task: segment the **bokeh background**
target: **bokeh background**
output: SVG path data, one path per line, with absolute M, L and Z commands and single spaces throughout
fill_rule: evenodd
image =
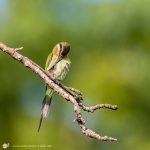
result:
M 40 132 L 37 132 L 42 101 L 44 96 L 44 83 L 38 76 L 18 62 L 13 60 L 10 56 L 0 52 L 0 144 L 6 143 L 10 143 L 10 146 L 15 145 L 51 145 L 50 149 L 73 150 L 79 149 L 86 150 L 96 149 L 115 150 L 149 150 L 150 148 L 150 47 L 150 13 L 149 8 L 150 4 L 150 0 L 52 0 L 32 0 L 28 1 L 12 0 L 0 0 L 0 40 L 12 47 L 24 47 L 21 53 L 34 61 L 44 67 L 47 56 L 55 44 L 61 41 L 68 41 L 71 45 L 70 58 L 72 62 L 71 70 L 63 83 L 78 89 L 83 92 L 85 105 L 93 105 L 99 103 L 106 103 L 117 104 L 119 108 L 117 111 L 105 110 L 99 110 L 93 114 L 83 112 L 88 127 L 103 135 L 108 135 L 118 138 L 118 142 L 101 142 L 88 138 L 82 134 L 77 124 L 73 123 L 74 115 L 72 105 L 61 98 L 56 94 L 54 95 L 50 112 L 48 119 L 44 120 Z M 23 149 L 38 149 L 28 147 Z M 41 149 L 47 149 L 49 148 L 38 148 Z

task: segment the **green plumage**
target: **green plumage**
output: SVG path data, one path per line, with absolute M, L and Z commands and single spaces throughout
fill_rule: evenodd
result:
M 62 42 L 57 44 L 49 55 L 46 62 L 45 69 L 47 72 L 51 74 L 54 80 L 60 81 L 64 79 L 66 75 L 69 70 L 70 65 L 71 63 L 67 55 L 70 49 L 70 45 L 69 44 L 65 42 Z M 42 120 L 42 119 L 47 117 L 48 116 L 49 108 L 51 103 L 53 91 L 48 85 L 46 85 L 46 89 L 45 96 L 43 102 L 42 110 L 41 113 L 41 117 L 39 126 L 38 131 L 39 131 L 41 126 Z

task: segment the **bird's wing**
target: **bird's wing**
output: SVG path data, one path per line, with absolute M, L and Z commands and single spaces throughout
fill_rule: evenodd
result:
M 45 66 L 45 70 L 47 71 L 47 69 L 50 63 L 52 58 L 52 54 L 50 53 L 47 58 Z
M 47 71 L 51 69 L 53 67 L 57 60 L 52 54 L 49 54 L 49 55 L 46 62 L 45 69 Z

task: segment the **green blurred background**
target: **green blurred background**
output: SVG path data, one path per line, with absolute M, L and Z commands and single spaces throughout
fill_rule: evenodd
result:
M 150 150 L 150 121 L 149 117 L 150 113 L 150 64 L 150 10 L 150 0 L 52 0 L 32 0 L 28 1 L 12 0 L 0 0 L 0 40 L 12 47 L 24 47 L 21 53 L 34 61 L 44 67 L 47 56 L 55 44 L 61 41 L 68 41 L 71 45 L 70 58 L 72 62 L 71 70 L 63 83 L 81 90 L 84 95 L 86 105 L 93 105 L 99 103 L 106 103 L 117 104 L 119 108 L 117 111 L 105 110 L 99 110 L 93 114 L 83 112 L 88 127 L 103 135 L 108 135 L 118 138 L 118 142 L 102 142 L 88 138 L 82 134 L 77 124 L 72 122 L 74 118 L 74 113 L 71 105 L 56 94 L 54 95 L 50 113 L 48 119 L 44 120 L 39 134 L 37 131 L 39 120 L 42 100 L 44 96 L 44 82 L 30 70 L 25 68 L 22 64 L 14 60 L 4 53 L 0 52 L 0 146 L 5 142 L 11 145 L 51 145 L 50 149 L 73 150 L 79 149 L 86 150 L 96 149 L 117 150 Z M 36 148 L 22 148 L 25 149 L 38 149 Z M 38 148 L 41 149 L 49 149 L 47 148 Z

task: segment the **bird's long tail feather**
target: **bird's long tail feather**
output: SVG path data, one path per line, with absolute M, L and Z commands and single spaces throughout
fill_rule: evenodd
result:
M 45 95 L 47 96 L 44 97 L 43 104 L 41 114 L 40 122 L 39 123 L 38 131 L 39 133 L 42 122 L 43 118 L 46 118 L 48 115 L 49 110 L 52 98 L 52 96 Z

